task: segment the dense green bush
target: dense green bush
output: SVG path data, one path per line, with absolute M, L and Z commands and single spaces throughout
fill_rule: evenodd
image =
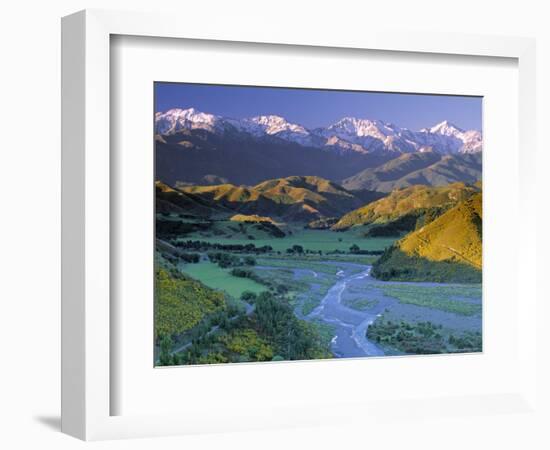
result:
M 199 282 L 188 278 L 179 272 L 174 270 L 170 271 L 162 268 L 157 268 L 155 278 L 155 337 L 171 336 L 182 333 L 194 327 L 207 315 L 226 308 L 225 295 L 221 292 L 212 290 Z
M 298 319 L 294 314 L 291 306 L 284 299 L 278 298 L 268 292 L 263 292 L 258 295 L 255 304 L 256 308 L 253 317 L 260 333 L 265 336 L 275 349 L 276 354 L 280 355 L 286 360 L 314 359 L 331 357 L 330 351 L 322 342 L 319 334 L 314 326 L 310 323 Z
M 249 291 L 244 291 L 241 296 L 241 300 L 242 300 L 248 303 L 254 303 L 257 297 L 257 294 L 253 292 Z
M 394 245 L 385 251 L 377 261 L 373 264 L 372 271 L 372 275 L 376 278 L 385 281 L 393 280 L 400 281 L 425 281 L 455 283 L 480 283 L 482 279 L 482 272 L 474 267 L 463 263 L 450 261 L 433 261 L 415 256 L 408 255 Z
M 178 252 L 177 255 L 180 259 L 188 263 L 198 263 L 200 260 L 200 254 L 196 253 L 192 253 Z
M 245 256 L 243 259 L 244 264 L 249 266 L 253 266 L 256 265 L 256 260 L 254 257 L 250 256 Z
M 237 266 L 241 265 L 241 261 L 239 257 L 235 255 L 229 253 L 221 252 L 208 252 L 208 257 L 211 262 L 216 263 L 222 268 L 227 268 L 233 266 Z
M 230 272 L 232 276 L 243 278 L 253 278 L 254 274 L 251 270 L 238 268 L 234 268 Z
M 228 244 L 212 243 L 204 241 L 194 240 L 189 240 L 185 241 L 177 241 L 173 244 L 179 248 L 197 251 L 204 251 L 215 250 L 239 253 L 253 253 L 258 254 L 269 253 L 273 251 L 272 247 L 268 245 L 258 247 L 251 243 L 243 245 L 244 244 Z
M 410 323 L 402 321 L 396 322 L 379 318 L 367 328 L 367 336 L 371 341 L 384 346 L 388 346 L 406 354 L 432 354 L 462 352 L 478 352 L 482 350 L 482 344 L 481 333 L 465 333 L 458 337 L 453 335 L 445 336 L 441 325 L 436 325 L 429 321 L 414 323 Z

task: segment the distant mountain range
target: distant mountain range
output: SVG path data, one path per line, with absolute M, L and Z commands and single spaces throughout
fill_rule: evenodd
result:
M 193 108 L 183 109 L 176 109 L 155 113 L 155 132 L 160 135 L 168 135 L 175 134 L 183 130 L 201 129 L 220 134 L 240 132 L 257 138 L 272 137 L 304 146 L 321 148 L 339 153 L 355 152 L 360 153 L 385 152 L 408 153 L 432 150 L 447 154 L 458 153 L 476 153 L 482 150 L 482 133 L 476 130 L 466 131 L 447 121 L 442 122 L 432 127 L 414 131 L 378 120 L 362 119 L 346 117 L 327 127 L 322 127 L 310 130 L 299 124 L 291 123 L 284 118 L 276 115 L 267 115 L 241 119 L 233 119 L 197 111 Z
M 456 181 L 474 182 L 481 177 L 482 134 L 475 130 L 464 130 L 446 121 L 429 128 L 414 131 L 381 121 L 346 117 L 327 127 L 312 129 L 288 121 L 280 116 L 270 115 L 241 119 L 233 119 L 201 112 L 192 109 L 173 109 L 155 114 L 156 148 L 156 177 L 169 184 L 182 183 L 204 184 L 209 178 L 214 184 L 224 179 L 234 184 L 254 185 L 264 180 L 299 175 L 319 176 L 341 183 L 349 190 L 363 189 L 388 191 L 393 188 L 422 183 L 438 185 Z M 388 168 L 394 178 L 390 179 L 382 173 L 388 169 L 380 166 L 397 158 L 396 163 Z M 395 165 L 399 165 L 400 178 L 396 177 Z

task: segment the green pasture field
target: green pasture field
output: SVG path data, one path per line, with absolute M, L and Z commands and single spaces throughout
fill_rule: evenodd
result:
M 208 236 L 203 233 L 191 233 L 180 240 L 199 240 L 211 243 L 228 244 L 253 244 L 257 247 L 269 245 L 276 251 L 284 252 L 294 245 L 300 245 L 306 250 L 327 252 L 336 250 L 347 251 L 354 244 L 358 245 L 361 250 L 383 250 L 393 244 L 395 238 L 388 238 L 384 237 L 376 238 L 365 238 L 361 236 L 355 231 L 337 232 L 326 230 L 295 229 L 292 234 L 282 238 L 266 238 L 260 237 L 253 239 L 249 239 L 241 235 L 230 237 L 226 235 L 214 236 Z
M 480 314 L 482 309 L 481 300 L 481 285 L 436 285 L 430 286 L 405 283 L 401 284 L 387 284 L 382 286 L 383 294 L 396 298 L 399 302 L 432 308 L 467 316 Z
M 185 264 L 180 266 L 180 270 L 188 275 L 192 278 L 201 282 L 210 288 L 223 290 L 233 297 L 238 299 L 244 291 L 250 291 L 255 293 L 259 293 L 267 290 L 267 288 L 253 280 L 246 278 L 235 277 L 230 274 L 230 269 L 222 269 L 216 264 L 209 262 L 202 262 L 197 264 Z

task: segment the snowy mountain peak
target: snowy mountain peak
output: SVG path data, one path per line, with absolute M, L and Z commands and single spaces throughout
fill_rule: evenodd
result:
M 430 132 L 436 134 L 440 134 L 448 136 L 452 136 L 456 135 L 460 133 L 464 133 L 464 130 L 463 130 L 452 123 L 446 120 L 439 123 L 429 129 Z
M 310 131 L 301 125 L 288 122 L 285 118 L 277 115 L 262 115 L 255 117 L 241 120 L 234 124 L 239 130 L 244 131 L 257 137 L 272 136 L 288 141 L 300 144 L 306 146 L 314 146 L 313 137 Z
M 345 117 L 327 128 L 328 130 L 332 130 L 336 132 L 342 132 L 357 136 L 363 136 L 386 135 L 390 128 L 380 120 L 360 119 L 352 117 Z
M 160 113 L 160 116 L 169 117 L 180 118 L 184 118 L 192 120 L 196 120 L 199 117 L 204 116 L 215 117 L 211 114 L 206 114 L 196 110 L 195 108 L 182 109 L 180 108 L 174 108 L 169 110 L 164 113 Z
M 174 108 L 162 113 L 155 114 L 156 132 L 159 134 L 172 134 L 185 129 L 205 129 L 213 131 L 221 118 L 212 114 L 205 113 L 198 111 L 194 108 L 183 109 L 179 108 Z
M 250 121 L 262 127 L 267 134 L 276 134 L 282 131 L 289 131 L 296 132 L 304 134 L 308 134 L 308 132 L 303 126 L 296 124 L 290 123 L 284 118 L 280 116 L 276 115 L 262 115 L 250 119 Z
M 280 124 L 284 124 L 288 123 L 284 117 L 277 115 L 261 115 L 251 118 L 250 120 L 256 123 L 263 124 L 274 124 L 272 123 Z
M 361 119 L 354 117 L 345 117 L 329 126 L 310 130 L 299 124 L 289 122 L 284 117 L 277 115 L 262 115 L 250 118 L 234 119 L 201 112 L 193 108 L 183 109 L 176 108 L 155 114 L 156 133 L 163 135 L 175 134 L 183 130 L 203 129 L 215 133 L 245 133 L 258 139 L 275 138 L 304 146 L 321 148 L 341 154 L 350 153 L 392 152 L 407 153 L 432 150 L 443 153 L 474 153 L 482 151 L 482 133 L 476 130 L 466 131 L 446 120 L 432 127 L 414 131 L 375 119 Z
M 461 153 L 476 153 L 482 151 L 483 144 L 481 131 L 473 130 L 466 131 L 446 120 L 429 129 L 425 129 L 420 131 L 427 137 L 424 139 L 433 145 L 434 139 L 443 139 L 449 144 L 452 151 L 457 151 Z

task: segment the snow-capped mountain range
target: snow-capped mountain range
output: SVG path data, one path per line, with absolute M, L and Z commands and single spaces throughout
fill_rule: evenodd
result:
M 432 127 L 415 131 L 378 120 L 360 119 L 352 117 L 346 117 L 327 127 L 308 129 L 301 125 L 288 122 L 285 118 L 275 115 L 267 115 L 241 119 L 234 119 L 201 112 L 193 108 L 185 109 L 174 108 L 164 112 L 157 112 L 155 116 L 156 133 L 160 135 L 170 135 L 186 130 L 201 129 L 220 134 L 242 132 L 258 139 L 271 137 L 309 147 L 316 147 L 341 154 L 386 152 L 405 153 L 436 151 L 444 154 L 481 152 L 483 144 L 481 132 L 476 130 L 464 130 L 446 120 Z

